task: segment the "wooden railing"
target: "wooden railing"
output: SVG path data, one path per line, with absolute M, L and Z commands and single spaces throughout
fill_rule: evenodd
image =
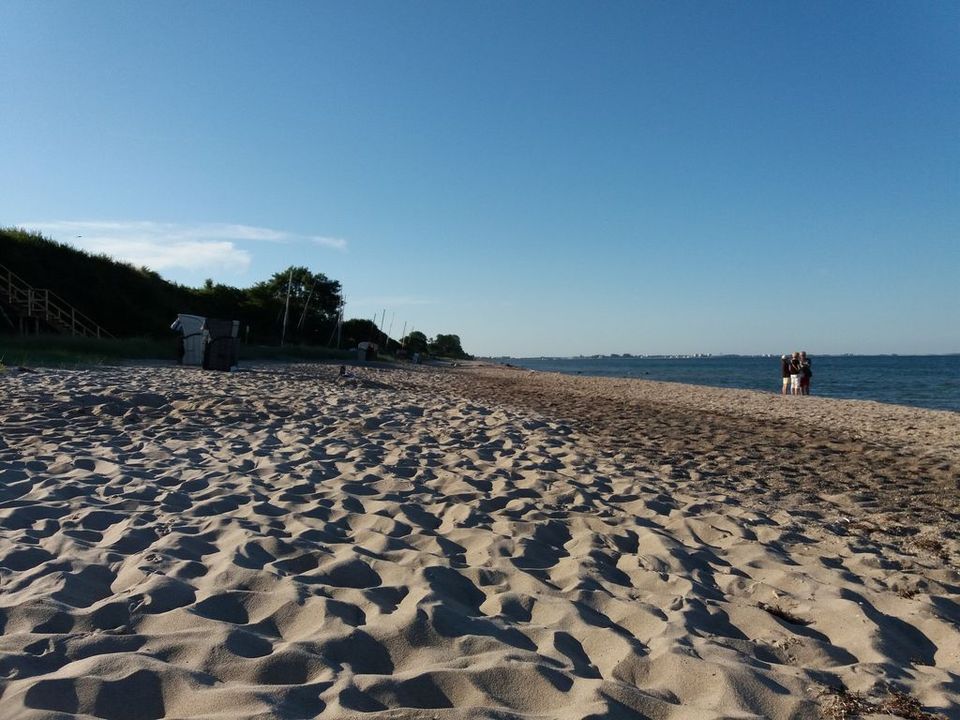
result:
M 21 318 L 31 318 L 42 321 L 60 332 L 80 336 L 112 338 L 114 336 L 91 319 L 48 289 L 38 289 L 33 287 L 6 267 L 0 265 L 0 301 L 4 302 Z

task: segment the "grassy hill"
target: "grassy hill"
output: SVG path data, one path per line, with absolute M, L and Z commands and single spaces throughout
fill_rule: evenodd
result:
M 208 309 L 197 291 L 166 281 L 154 272 L 116 261 L 104 256 L 95 256 L 35 234 L 15 229 L 0 229 L 0 263 L 34 287 L 49 289 L 118 337 L 169 335 L 169 326 L 179 312 L 195 312 L 199 314 Z
M 340 283 L 305 268 L 289 268 L 245 290 L 209 282 L 202 288 L 192 288 L 169 282 L 155 272 L 101 255 L 94 255 L 20 229 L 0 227 L 0 263 L 34 288 L 49 289 L 123 342 L 89 345 L 81 338 L 60 337 L 54 345 L 29 338 L 13 338 L 16 329 L 0 318 L 0 334 L 10 357 L 37 357 L 49 352 L 100 357 L 149 357 L 174 336 L 169 327 L 179 312 L 240 321 L 245 354 L 260 346 L 258 352 L 262 357 L 273 356 L 273 351 L 262 346 L 279 344 L 285 301 L 290 291 L 290 323 L 285 337 L 291 347 L 277 349 L 282 357 L 312 358 L 324 355 L 323 347 L 333 336 L 342 300 Z M 407 339 L 407 350 L 455 358 L 469 357 L 461 348 L 459 335 L 439 335 L 431 341 L 421 332 L 411 331 Z M 390 339 L 369 320 L 354 319 L 342 324 L 342 347 L 354 347 L 362 340 L 378 342 L 389 353 L 401 346 L 396 339 Z M 128 342 L 137 337 L 139 344 Z
M 246 290 L 212 283 L 202 288 L 191 288 L 167 281 L 155 272 L 100 255 L 93 255 L 22 229 L 0 229 L 0 263 L 35 288 L 51 290 L 118 338 L 170 338 L 169 326 L 179 313 L 240 320 L 244 337 L 249 325 L 251 342 L 276 343 L 280 338 L 283 298 L 276 282 L 262 282 Z M 328 308 L 319 307 L 315 294 L 311 317 L 313 322 L 298 335 L 295 327 L 288 330 L 287 340 L 321 345 L 330 336 L 333 320 Z M 13 328 L 0 326 L 0 332 L 10 332 Z M 334 282 L 331 286 L 337 292 L 340 285 Z

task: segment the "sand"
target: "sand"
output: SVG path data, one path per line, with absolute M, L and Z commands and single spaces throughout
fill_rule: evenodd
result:
M 339 379 L 336 366 L 257 366 L 227 375 L 174 367 L 131 367 L 0 374 L 0 718 L 684 718 L 840 718 L 856 703 L 866 718 L 883 703 L 911 717 L 960 717 L 960 500 L 960 414 L 883 405 L 646 382 L 576 378 L 491 367 L 353 368 L 354 378 Z

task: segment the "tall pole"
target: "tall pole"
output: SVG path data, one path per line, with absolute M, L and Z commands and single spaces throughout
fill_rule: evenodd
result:
M 343 306 L 344 300 L 340 298 L 336 309 L 337 313 L 335 322 L 335 326 L 332 330 L 326 346 L 330 346 L 335 336 L 336 336 L 337 340 L 336 348 L 339 349 L 340 343 L 340 333 L 342 321 Z
M 341 336 L 343 316 L 343 305 L 341 305 L 338 315 L 337 328 L 337 343 L 336 347 L 339 351 L 341 343 Z
M 405 333 L 407 323 L 408 322 L 404 321 L 403 330 L 401 334 L 401 348 L 403 348 L 405 344 L 406 335 L 406 331 Z
M 298 330 L 302 330 L 305 320 L 308 306 L 313 294 L 316 287 L 316 281 L 314 281 L 303 308 L 302 314 L 298 324 Z
M 389 346 L 389 342 L 391 335 L 392 337 L 392 329 L 395 319 L 395 312 L 393 312 L 391 317 L 391 321 L 387 335 L 388 335 L 387 343 Z
M 288 285 L 286 297 L 285 308 L 283 318 L 283 322 L 280 347 L 284 346 L 285 335 L 289 311 L 289 305 L 292 282 L 292 267 L 288 277 Z

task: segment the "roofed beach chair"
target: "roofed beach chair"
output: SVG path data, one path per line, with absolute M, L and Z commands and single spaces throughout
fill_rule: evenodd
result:
M 227 371 L 238 366 L 239 340 L 239 330 L 240 322 L 236 320 L 223 320 L 211 318 L 207 318 L 204 327 L 207 337 L 207 343 L 204 351 L 203 364 L 204 369 Z

